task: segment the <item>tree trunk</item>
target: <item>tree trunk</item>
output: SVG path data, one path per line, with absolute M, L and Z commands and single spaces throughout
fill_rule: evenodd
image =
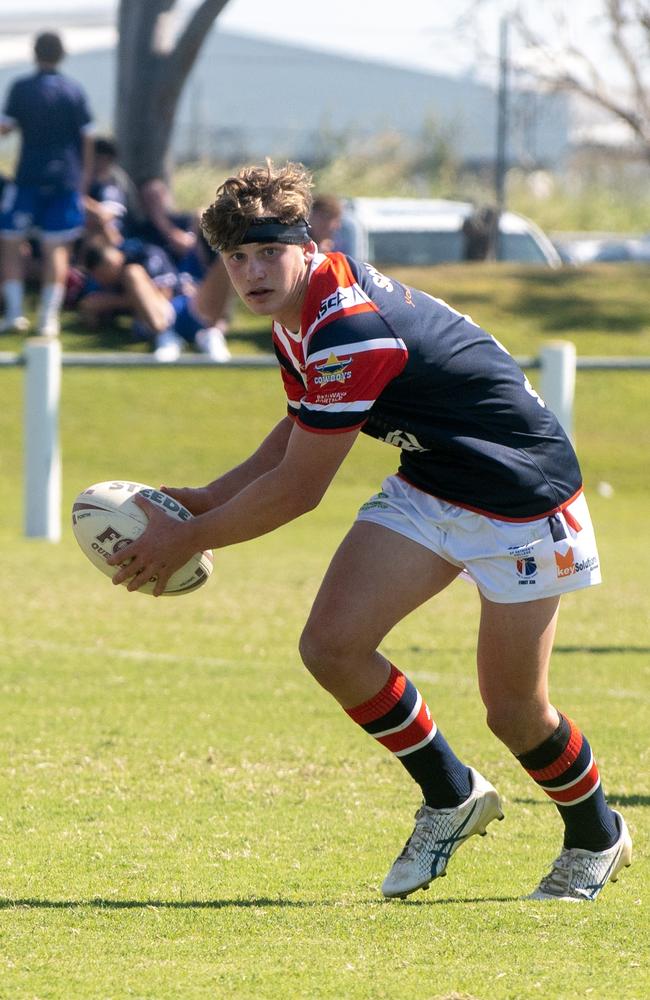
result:
M 180 33 L 173 36 L 171 22 L 177 0 L 121 0 L 118 17 L 119 40 L 118 45 L 115 129 L 122 164 L 137 185 L 156 177 L 166 177 L 168 155 L 178 102 L 184 84 L 208 31 L 228 0 L 202 0 L 191 15 Z

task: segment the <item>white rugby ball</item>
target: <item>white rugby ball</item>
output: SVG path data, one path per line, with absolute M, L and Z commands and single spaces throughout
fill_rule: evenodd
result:
M 107 565 L 106 560 L 141 535 L 147 526 L 147 514 L 132 500 L 136 494 L 140 494 L 159 507 L 172 519 L 186 521 L 194 516 L 186 508 L 168 495 L 143 484 L 126 481 L 109 481 L 90 486 L 77 496 L 72 507 L 72 529 L 79 546 L 94 566 L 111 578 L 119 568 Z M 167 596 L 189 593 L 201 587 L 210 577 L 213 567 L 212 552 L 208 550 L 196 554 L 170 577 L 163 593 Z M 156 582 L 154 578 L 139 588 L 138 593 L 152 594 Z

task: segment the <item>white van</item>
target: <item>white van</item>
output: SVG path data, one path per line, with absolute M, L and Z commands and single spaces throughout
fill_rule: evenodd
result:
M 407 265 L 416 266 L 481 259 L 485 256 L 480 247 L 471 244 L 472 234 L 482 235 L 485 244 L 485 217 L 472 203 L 440 199 L 384 198 L 361 198 L 347 199 L 340 232 L 336 242 L 338 248 L 356 258 L 384 266 Z M 498 259 L 554 267 L 561 267 L 561 257 L 548 237 L 531 221 L 513 212 L 504 211 L 499 218 Z

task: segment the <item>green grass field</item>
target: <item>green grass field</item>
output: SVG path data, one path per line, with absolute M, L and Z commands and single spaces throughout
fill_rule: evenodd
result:
M 0 724 L 0 998 L 6 1000 L 267 998 L 357 1000 L 645 998 L 649 994 L 647 917 L 643 916 L 649 810 L 647 728 L 650 637 L 647 626 L 648 373 L 580 372 L 577 391 L 577 441 L 601 546 L 606 584 L 566 599 L 554 660 L 553 698 L 589 733 L 612 804 L 624 811 L 636 844 L 636 863 L 591 906 L 522 902 L 560 848 L 560 825 L 554 809 L 486 729 L 474 678 L 473 651 L 478 605 L 473 589 L 460 582 L 389 635 L 384 650 L 420 685 L 440 725 L 460 754 L 498 785 L 507 815 L 487 839 L 474 838 L 452 861 L 448 877 L 406 901 L 383 902 L 378 885 L 411 828 L 418 790 L 395 760 L 353 725 L 301 667 L 295 647 L 301 626 L 329 558 L 361 503 L 395 466 L 397 452 L 361 439 L 318 511 L 266 538 L 218 553 L 212 581 L 197 594 L 167 601 L 117 591 L 81 556 L 66 521 L 59 545 L 22 538 L 21 371 L 3 368 L 0 411 L 4 636 L 0 654 L 3 709 Z M 246 455 L 284 410 L 276 372 L 223 370 L 64 370 L 62 425 L 65 512 L 78 491 L 94 481 L 123 477 L 148 482 L 200 484 Z M 596 490 L 602 480 L 614 487 L 609 499 Z
M 425 268 L 387 269 L 397 278 L 447 301 L 456 308 L 471 315 L 475 321 L 499 338 L 514 355 L 535 355 L 542 340 L 565 338 L 573 339 L 580 355 L 650 355 L 650 264 L 597 264 L 582 268 L 567 267 L 556 271 L 532 266 L 501 264 L 461 264 Z M 147 352 L 147 344 L 130 342 L 129 319 L 124 318 L 112 325 L 89 333 L 75 313 L 65 313 L 62 341 L 64 349 L 74 351 L 119 349 L 137 353 Z M 269 323 L 240 307 L 235 310 L 229 341 L 234 354 L 252 354 L 269 351 Z M 4 334 L 0 339 L 0 350 L 20 351 L 24 339 L 18 334 Z M 29 315 L 34 318 L 36 302 L 33 293 L 29 300 Z

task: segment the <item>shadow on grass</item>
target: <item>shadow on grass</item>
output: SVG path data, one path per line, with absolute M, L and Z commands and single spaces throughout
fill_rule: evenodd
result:
M 554 654 L 573 654 L 578 653 L 601 654 L 610 654 L 639 653 L 646 654 L 650 653 L 650 647 L 646 646 L 624 645 L 590 646 L 584 645 L 557 645 L 553 647 Z
M 527 291 L 515 299 L 514 308 L 518 315 L 527 315 L 536 320 L 541 331 L 549 334 L 571 330 L 573 335 L 579 335 L 582 331 L 590 333 L 598 332 L 605 334 L 614 339 L 617 334 L 632 334 L 641 335 L 647 322 L 647 309 L 640 305 L 625 310 L 621 304 L 613 303 L 594 302 L 591 298 L 580 298 L 571 293 L 566 296 L 553 295 L 552 308 L 549 308 L 550 300 L 548 296 L 538 296 Z
M 536 269 L 520 274 L 510 306 L 519 315 L 531 317 L 540 331 L 549 334 L 570 330 L 578 336 L 581 331 L 603 333 L 614 339 L 617 333 L 642 334 L 647 326 L 648 315 L 647 300 L 636 298 L 631 301 L 626 300 L 625 278 L 633 273 L 603 268 L 589 269 L 579 272 L 570 268 L 559 271 Z M 610 288 L 608 294 L 601 296 L 598 289 Z
M 650 795 L 632 794 L 628 795 L 622 794 L 618 794 L 614 793 L 607 793 L 607 801 L 610 806 L 650 806 Z M 511 800 L 515 803 L 530 806 L 547 806 L 548 802 L 546 799 L 540 800 L 522 797 Z
M 625 654 L 650 654 L 650 646 L 634 645 L 604 645 L 600 646 L 582 645 L 566 645 L 558 644 L 553 647 L 553 654 L 581 654 L 585 653 L 596 655 Z M 473 655 L 472 647 L 441 646 L 436 647 L 436 651 L 458 655 Z M 421 646 L 417 644 L 411 644 L 406 648 L 409 653 L 417 654 L 422 653 L 430 657 L 433 646 Z
M 282 908 L 303 908 L 322 905 L 334 905 L 328 901 L 318 902 L 263 898 L 202 900 L 164 900 L 154 899 L 132 900 L 112 900 L 101 898 L 70 900 L 60 900 L 29 898 L 20 898 L 16 899 L 0 898 L 0 909 L 22 908 L 27 909 L 63 909 L 92 908 L 112 910 L 133 909 L 207 909 L 271 907 Z
M 200 900 L 164 900 L 154 899 L 132 900 L 111 900 L 100 898 L 68 900 L 29 898 L 0 898 L 0 910 L 23 909 L 35 909 L 72 910 L 82 908 L 89 908 L 111 910 L 126 910 L 135 909 L 206 910 L 262 908 L 266 907 L 279 908 L 311 908 L 340 906 L 340 900 L 328 900 L 312 901 L 263 898 Z M 519 901 L 521 897 L 512 896 L 492 897 L 471 898 L 455 897 L 411 900 L 386 900 L 376 897 L 364 901 L 374 906 L 380 903 L 387 905 L 429 906 L 454 903 L 459 904 L 499 902 L 498 903 Z M 364 900 L 358 903 L 350 905 L 363 905 Z
M 437 897 L 425 899 L 385 900 L 386 905 L 390 904 L 403 906 L 418 907 L 436 905 L 463 904 L 498 903 L 503 903 L 520 902 L 525 897 L 519 896 L 487 896 L 483 897 L 449 897 L 441 898 Z

